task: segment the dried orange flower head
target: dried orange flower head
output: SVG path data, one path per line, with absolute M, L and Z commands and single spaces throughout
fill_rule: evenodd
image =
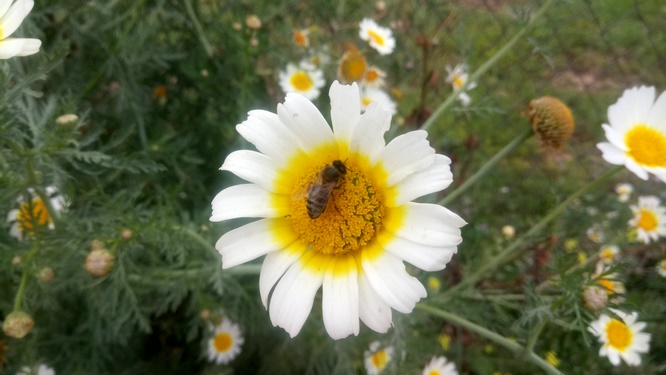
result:
M 345 47 L 345 52 L 340 62 L 339 69 L 339 77 L 346 83 L 350 83 L 359 81 L 364 77 L 367 67 L 367 63 L 365 58 L 363 55 L 353 43 L 348 43 Z
M 572 135 L 574 128 L 574 120 L 570 110 L 563 102 L 556 98 L 548 96 L 532 100 L 522 114 L 528 117 L 531 123 L 536 136 L 541 142 L 543 146 L 559 150 L 563 147 L 566 142 Z

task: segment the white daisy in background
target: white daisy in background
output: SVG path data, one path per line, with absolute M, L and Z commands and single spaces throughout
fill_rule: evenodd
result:
M 382 109 L 390 113 L 391 116 L 397 113 L 397 105 L 386 92 L 380 89 L 368 87 L 362 89 L 360 98 L 361 106 L 361 111 L 366 111 L 368 107 L 371 103 L 378 103 Z
M 225 318 L 218 325 L 214 327 L 213 335 L 208 342 L 208 357 L 210 361 L 219 364 L 227 364 L 240 354 L 244 340 L 239 326 Z
M 309 47 L 310 44 L 309 39 L 309 30 L 307 29 L 295 29 L 293 32 L 293 38 L 294 44 L 300 47 Z
M 446 66 L 448 74 L 446 81 L 452 84 L 454 91 L 460 90 L 467 81 L 468 77 L 467 66 L 464 64 L 458 64 L 453 68 Z M 458 99 L 462 105 L 467 106 L 471 103 L 471 97 L 464 91 L 458 95 Z M 469 90 L 473 89 L 477 86 L 477 82 L 471 82 L 466 88 L 465 90 Z
M 422 372 L 422 375 L 458 375 L 458 372 L 456 368 L 454 363 L 448 362 L 446 358 L 442 356 L 437 357 L 433 357 L 429 363 L 425 367 Z
M 622 183 L 620 184 L 619 184 L 615 187 L 615 191 L 618 195 L 618 200 L 621 202 L 627 202 L 632 194 L 634 189 L 632 185 L 628 183 Z
M 605 235 L 602 228 L 597 224 L 594 224 L 594 225 L 586 230 L 586 236 L 592 241 L 596 243 L 602 243 L 605 239 Z
M 666 208 L 660 205 L 660 200 L 654 196 L 644 196 L 638 198 L 638 204 L 630 206 L 634 216 L 629 222 L 629 225 L 635 227 L 637 231 L 637 239 L 647 244 L 652 240 L 657 241 L 659 237 L 666 237 Z
M 666 183 L 666 92 L 661 94 L 655 102 L 656 91 L 654 87 L 641 86 L 625 90 L 617 102 L 608 108 L 608 120 L 610 124 L 602 124 L 608 142 L 600 143 L 596 145 L 602 152 L 602 157 L 610 164 L 623 165 L 643 180 L 648 180 L 648 173 L 652 173 Z
M 21 24 L 32 9 L 34 5 L 34 1 L 30 0 L 18 0 L 12 6 L 12 0 L 0 0 L 0 59 L 7 59 L 17 56 L 25 56 L 34 54 L 38 52 L 42 42 L 38 39 L 28 38 L 8 38 Z
M 665 277 L 666 277 L 666 259 L 662 259 L 657 265 L 657 271 L 660 276 Z
M 601 260 L 606 264 L 612 264 L 615 260 L 619 253 L 619 247 L 615 245 L 606 245 L 601 248 L 600 253 L 599 255 Z
M 393 37 L 391 29 L 389 28 L 379 26 L 373 19 L 365 18 L 359 23 L 360 30 L 359 35 L 361 39 L 368 42 L 370 46 L 379 52 L 380 54 L 385 55 L 392 53 L 395 47 L 395 40 Z
M 365 72 L 364 78 L 361 83 L 363 87 L 376 88 L 380 88 L 384 87 L 385 83 L 386 73 L 382 70 L 374 66 L 369 66 Z
M 380 374 L 388 365 L 391 361 L 394 354 L 394 350 L 392 346 L 382 347 L 379 341 L 375 341 L 370 344 L 369 349 L 364 354 L 364 361 L 367 374 L 372 375 Z
M 637 312 L 627 314 L 619 310 L 611 309 L 614 314 L 618 316 L 621 320 L 602 314 L 598 320 L 592 322 L 588 328 L 589 331 L 597 337 L 602 346 L 599 352 L 599 356 L 607 356 L 612 364 L 616 366 L 620 364 L 620 359 L 623 359 L 628 365 L 633 366 L 640 365 L 641 361 L 639 353 L 647 353 L 649 349 L 650 334 L 641 332 L 645 328 L 646 324 L 642 322 L 636 322 L 637 318 Z
M 325 84 L 323 72 L 308 62 L 303 61 L 297 66 L 293 64 L 288 64 L 285 71 L 280 72 L 279 77 L 279 82 L 282 89 L 285 93 L 298 93 L 311 100 L 318 98 L 320 94 L 320 90 Z
M 311 310 L 318 290 L 323 285 L 323 321 L 328 334 L 335 340 L 359 333 L 359 319 L 376 332 L 385 332 L 392 326 L 392 308 L 406 314 L 412 311 L 416 303 L 427 294 L 424 286 L 406 271 L 403 260 L 425 271 L 443 270 L 462 240 L 459 228 L 466 224 L 458 215 L 439 205 L 410 202 L 417 198 L 446 188 L 452 181 L 449 157 L 437 154 L 429 144 L 426 131 L 413 131 L 397 137 L 386 145 L 383 134 L 390 128 L 391 115 L 377 104 L 371 104 L 362 115 L 360 93 L 357 84 L 344 86 L 335 81 L 330 88 L 332 129 L 317 108 L 302 95 L 288 94 L 284 104 L 278 104 L 277 114 L 259 110 L 251 111 L 247 120 L 236 127 L 239 133 L 260 151 L 239 150 L 230 154 L 221 167 L 250 182 L 224 189 L 213 200 L 211 222 L 244 217 L 262 218 L 224 234 L 215 245 L 221 256 L 224 270 L 266 255 L 259 278 L 261 299 L 274 325 L 282 327 L 293 337 L 299 333 Z M 321 170 L 340 170 L 340 165 L 345 167 L 345 173 L 337 172 L 326 186 L 320 178 Z M 313 192 L 311 205 L 307 204 L 308 192 Z M 322 215 L 312 219 L 314 210 Z
M 27 236 L 34 234 L 35 227 L 48 226 L 49 229 L 54 229 L 53 220 L 43 201 L 36 195 L 32 189 L 28 189 L 29 195 L 33 198 L 26 203 L 23 196 L 16 198 L 20 208 L 11 210 L 8 214 L 7 220 L 11 225 L 10 230 L 10 234 L 19 240 L 23 240 Z M 66 201 L 55 186 L 50 186 L 45 189 L 46 195 L 50 198 L 50 202 L 56 214 L 62 211 L 66 208 Z
M 55 375 L 55 371 L 51 368 L 50 367 L 43 364 L 39 364 L 41 365 L 29 367 L 27 366 L 23 366 L 17 373 L 17 375 Z

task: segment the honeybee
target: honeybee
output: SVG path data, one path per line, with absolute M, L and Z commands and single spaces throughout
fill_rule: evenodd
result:
M 310 185 L 307 196 L 307 202 L 306 206 L 308 214 L 311 219 L 316 219 L 324 212 L 333 189 L 339 185 L 340 179 L 346 174 L 347 169 L 344 163 L 340 160 L 335 160 L 330 164 L 326 165 L 319 173 L 315 181 Z

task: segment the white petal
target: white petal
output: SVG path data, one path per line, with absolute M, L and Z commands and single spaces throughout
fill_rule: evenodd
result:
M 616 103 L 610 106 L 608 110 L 608 118 L 610 125 L 624 135 L 628 128 L 637 124 L 645 124 L 650 110 L 654 102 L 655 94 L 655 88 L 642 86 L 625 90 L 623 94 Z
M 19 52 L 17 56 L 26 56 L 34 54 L 38 52 L 42 42 L 38 39 L 30 38 L 21 38 L 20 40 L 24 40 L 24 44 L 21 51 Z
M 458 96 L 458 99 L 464 107 L 471 105 L 471 98 L 467 93 L 463 91 L 464 92 L 460 92 Z
M 605 135 L 609 142 L 620 150 L 625 152 L 629 150 L 625 143 L 624 138 L 624 134 L 620 133 L 615 129 L 606 124 L 603 124 L 602 127 L 605 131 Z
M 392 221 L 387 220 L 385 228 L 388 231 L 402 238 L 425 245 L 432 246 L 455 246 L 462 242 L 461 232 L 459 228 L 467 224 L 460 216 L 445 208 L 439 205 L 410 202 L 395 210 L 400 211 L 406 209 L 405 218 L 398 220 L 398 226 L 394 228 Z M 388 209 L 389 218 L 393 209 Z
M 332 125 L 336 138 L 349 142 L 353 132 L 359 122 L 361 115 L 360 92 L 358 86 L 355 82 L 350 85 L 341 85 L 338 81 L 334 81 L 330 88 L 329 93 L 331 104 L 331 115 Z
M 323 302 L 322 306 L 324 323 L 327 333 L 334 339 L 341 339 L 353 334 L 356 336 L 359 332 L 359 299 L 357 266 L 354 258 L 350 256 L 343 256 L 341 257 L 334 257 L 328 265 L 323 281 Z
M 651 110 L 648 116 L 647 125 L 666 131 L 666 90 L 658 97 Z
M 419 130 L 407 133 L 397 137 L 387 144 L 382 153 L 381 158 L 382 165 L 389 174 L 387 178 L 387 185 L 392 186 L 410 174 L 420 171 L 432 165 L 435 160 L 435 151 L 429 144 L 426 131 Z
M 298 138 L 303 149 L 307 152 L 313 148 L 334 141 L 333 132 L 322 115 L 312 102 L 301 95 L 293 93 L 288 93 L 284 104 L 278 104 L 277 112 L 280 119 Z
M 10 210 L 7 216 L 7 222 L 11 222 L 16 221 L 18 217 L 19 211 L 18 209 L 13 209 L 11 210 Z
M 10 233 L 10 235 L 20 241 L 23 240 L 23 234 L 18 225 L 16 222 L 11 225 L 9 233 Z
M 291 231 L 291 226 L 287 220 L 281 219 L 262 219 L 245 225 L 225 233 L 217 242 L 215 247 L 222 256 L 223 269 L 227 269 L 234 266 L 245 263 L 268 253 L 282 249 L 286 247 L 296 239 L 297 235 Z M 276 233 L 280 233 L 279 242 L 276 238 Z
M 0 19 L 0 39 L 5 39 L 15 31 L 19 27 L 34 5 L 34 1 L 30 0 L 19 0 L 12 5 L 9 9 Z
M 256 185 L 252 184 L 241 184 L 227 188 L 223 190 L 215 196 L 212 202 L 212 215 L 209 220 L 214 222 L 243 217 L 272 217 L 285 216 L 289 209 L 288 199 L 275 199 L 276 196 Z
M 404 260 L 421 269 L 427 271 L 438 271 L 444 269 L 451 258 L 457 251 L 457 247 L 453 246 L 428 246 L 406 240 L 389 234 L 387 235 L 381 235 L 377 237 L 377 241 L 381 244 L 383 248 L 400 259 Z
M 380 107 L 377 103 L 371 103 L 361 117 L 359 124 L 354 130 L 349 148 L 353 152 L 358 152 L 369 156 L 371 164 L 374 164 L 378 159 L 385 145 L 384 134 L 390 127 L 391 115 Z
M 228 155 L 220 169 L 229 171 L 241 178 L 257 185 L 268 191 L 282 194 L 286 194 L 290 193 L 291 187 L 282 185 L 278 185 L 278 175 L 279 165 L 265 155 L 254 151 L 244 150 L 239 150 Z
M 372 287 L 366 275 L 362 271 L 359 275 L 358 281 L 359 285 L 359 311 L 360 319 L 370 328 L 379 333 L 385 333 L 392 325 L 392 314 L 391 307 L 383 300 L 379 296 Z
M 623 165 L 627 159 L 626 154 L 610 143 L 605 142 L 603 143 L 598 143 L 597 148 L 602 151 L 602 158 L 611 164 L 618 165 Z
M 635 351 L 629 350 L 624 350 L 626 351 L 620 353 L 620 355 L 628 365 L 632 366 L 636 366 L 640 365 L 641 361 L 640 357 Z
M 0 17 L 2 17 L 9 8 L 13 0 L 0 0 Z
M 364 251 L 362 255 L 362 261 L 363 269 L 376 293 L 393 308 L 403 313 L 410 313 L 418 300 L 427 296 L 426 290 L 418 280 L 408 274 L 402 261 L 389 253 L 385 252 L 372 258 L 367 255 L 368 251 Z
M 401 205 L 419 197 L 435 192 L 441 191 L 450 185 L 453 180 L 453 176 L 450 167 L 451 160 L 447 157 L 436 153 L 435 162 L 427 169 L 410 175 L 405 178 L 396 185 L 396 188 L 398 193 L 395 202 L 387 202 L 393 206 Z
M 608 357 L 611 363 L 616 366 L 620 364 L 620 357 L 619 353 L 615 350 L 610 350 L 610 348 L 607 352 Z
M 648 180 L 648 174 L 646 170 L 641 166 L 638 165 L 634 160 L 630 158 L 626 158 L 625 163 L 626 167 L 640 178 L 644 180 Z
M 249 111 L 249 116 L 247 120 L 236 126 L 237 131 L 248 141 L 253 144 L 262 153 L 266 155 L 276 163 L 281 166 L 287 165 L 289 159 L 295 156 L 301 149 L 298 139 L 279 119 L 277 115 L 263 110 Z
M 11 38 L 9 39 L 0 40 L 0 59 L 8 59 L 17 56 L 21 54 L 26 43 L 24 39 L 15 39 Z
M 293 264 L 278 283 L 271 297 L 269 308 L 269 314 L 273 325 L 283 327 L 293 339 L 300 331 L 306 320 L 312 308 L 315 295 L 323 281 L 324 269 L 316 270 L 310 269 L 307 265 L 303 266 L 299 260 Z
M 267 254 L 262 266 L 259 279 L 260 294 L 265 309 L 268 305 L 268 297 L 274 285 L 292 264 L 301 257 L 303 253 L 307 250 L 307 246 L 299 241 L 295 241 L 285 249 Z

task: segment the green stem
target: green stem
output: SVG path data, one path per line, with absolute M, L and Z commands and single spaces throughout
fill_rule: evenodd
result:
M 204 32 L 203 28 L 197 18 L 194 9 L 190 0 L 184 0 L 185 5 L 187 13 L 189 17 L 195 28 L 198 37 L 206 53 L 209 58 L 213 56 L 213 49 Z
M 27 283 L 28 273 L 27 269 L 24 269 L 18 291 L 17 292 L 14 303 L 13 312 L 22 311 L 21 306 L 22 298 L 24 293 L 25 287 Z
M 576 270 L 586 267 L 591 264 L 595 263 L 600 257 L 602 250 L 599 250 L 598 252 L 588 258 L 585 262 L 579 263 L 573 266 L 564 272 L 564 275 L 567 275 Z M 551 285 L 555 284 L 556 281 L 559 280 L 559 275 L 557 275 L 551 279 L 546 280 L 539 284 L 535 289 L 536 292 L 542 292 L 546 288 Z
M 525 349 L 519 344 L 510 340 L 503 336 L 465 319 L 455 314 L 427 305 L 419 303 L 415 307 L 439 317 L 451 323 L 466 329 L 471 332 L 475 333 L 517 354 L 525 353 Z M 526 360 L 545 371 L 548 375 L 563 375 L 560 371 L 532 352 L 526 354 Z
M 553 0 L 547 0 L 528 22 L 507 43 L 475 71 L 472 73 L 460 89 L 454 90 L 452 94 L 448 96 L 444 102 L 438 107 L 422 126 L 421 129 L 428 130 L 453 103 L 460 93 L 464 91 L 470 83 L 475 82 L 512 48 L 539 18 L 544 14 L 546 9 L 553 3 Z
M 543 329 L 546 325 L 548 321 L 545 317 L 543 320 L 541 320 L 537 326 L 528 339 L 527 345 L 526 345 L 525 349 L 525 353 L 528 354 L 533 353 L 533 350 L 538 338 L 540 335 Z
M 522 249 L 523 245 L 548 224 L 562 213 L 567 206 L 582 195 L 598 186 L 620 171 L 624 169 L 624 166 L 615 166 L 596 179 L 575 192 L 557 206 L 524 234 L 518 238 L 488 262 L 477 268 L 474 273 L 464 278 L 460 283 L 444 292 L 439 296 L 446 296 L 475 283 L 490 272 L 503 264 L 514 255 L 516 251 Z
M 473 175 L 462 184 L 441 200 L 438 204 L 445 206 L 454 201 L 476 183 L 491 170 L 507 155 L 519 146 L 533 134 L 532 129 L 528 127 L 524 132 L 516 137 L 489 160 Z

